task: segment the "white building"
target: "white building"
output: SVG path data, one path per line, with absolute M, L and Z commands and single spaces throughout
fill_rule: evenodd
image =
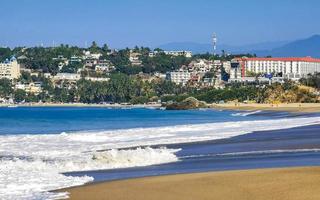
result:
M 12 80 L 13 79 L 18 79 L 20 76 L 20 66 L 17 61 L 15 57 L 13 57 L 9 60 L 8 58 L 5 62 L 1 63 L 0 64 L 0 78 L 7 78 Z
M 210 61 L 203 59 L 197 59 L 199 60 L 192 61 L 188 66 L 188 71 L 193 72 L 205 73 L 208 72 L 212 69 L 213 65 L 214 65 L 212 61 Z
M 316 72 L 320 72 L 320 59 L 313 58 L 309 57 L 294 57 L 290 58 L 243 58 L 237 59 L 239 63 L 239 69 L 234 69 L 241 73 L 241 77 L 245 77 L 248 72 L 252 72 L 258 74 L 260 73 L 265 74 L 269 74 L 273 73 L 276 74 L 280 74 L 282 77 L 290 79 L 297 80 L 309 74 L 312 74 Z
M 163 52 L 167 55 L 175 56 L 179 56 L 192 57 L 192 52 L 190 51 L 165 51 Z
M 192 57 L 192 52 L 190 51 L 152 51 L 154 52 L 149 52 L 149 57 L 153 57 L 160 53 L 163 53 L 167 55 L 176 56 L 184 56 L 189 58 Z
M 177 84 L 186 85 L 186 83 L 190 80 L 192 75 L 189 71 L 185 70 L 182 70 L 178 71 L 168 72 L 166 75 L 166 79 Z
M 82 58 L 74 55 L 70 57 L 69 62 L 72 63 L 78 63 L 82 61 Z
M 229 73 L 231 69 L 231 62 L 229 61 L 223 61 L 222 64 L 223 67 L 226 72 Z
M 101 53 L 92 53 L 89 51 L 84 51 L 83 53 L 84 55 L 83 59 L 96 59 L 96 60 L 100 58 L 102 55 Z
M 31 93 L 38 94 L 42 91 L 42 82 L 33 82 L 31 83 L 18 83 L 15 85 L 15 89 L 20 89 L 26 91 L 27 93 Z
M 64 80 L 71 81 L 76 81 L 81 79 L 81 78 L 80 74 L 72 73 L 57 73 L 53 78 L 54 81 Z
M 86 80 L 88 80 L 96 82 L 106 82 L 110 80 L 110 78 L 104 78 L 100 77 L 102 78 L 98 77 L 85 77 Z
M 102 72 L 109 72 L 115 69 L 114 65 L 108 60 L 99 60 L 97 64 L 95 66 L 95 71 Z

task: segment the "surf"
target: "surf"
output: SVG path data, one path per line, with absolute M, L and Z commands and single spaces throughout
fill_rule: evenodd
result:
M 27 198 L 32 199 L 52 199 L 57 198 L 57 194 L 48 192 L 56 189 L 85 184 L 88 182 L 93 181 L 93 177 L 83 176 L 77 177 L 67 176 L 63 174 L 64 172 L 98 170 L 154 165 L 180 161 L 176 154 L 181 149 L 170 149 L 163 147 L 158 147 L 171 144 L 197 142 L 230 138 L 258 131 L 274 130 L 285 129 L 316 124 L 320 124 L 320 117 L 298 117 L 296 118 L 284 118 L 273 120 L 235 121 L 158 127 L 121 129 L 117 130 L 97 131 L 66 132 L 59 134 L 50 134 L 32 135 L 28 134 L 18 135 L 4 135 L 0 136 L 0 177 L 2 181 L 0 187 L 0 198 L 23 199 Z M 65 194 L 60 194 L 60 198 Z

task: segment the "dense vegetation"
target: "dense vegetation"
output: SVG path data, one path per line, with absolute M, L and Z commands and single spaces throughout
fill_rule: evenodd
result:
M 168 81 L 160 80 L 150 82 L 146 82 L 139 78 L 119 73 L 117 74 L 112 74 L 109 82 L 96 82 L 84 79 L 81 79 L 73 85 L 65 82 L 57 83 L 57 87 L 54 87 L 51 81 L 43 76 L 39 76 L 39 78 L 31 76 L 24 72 L 21 77 L 21 82 L 28 82 L 31 80 L 42 82 L 42 92 L 37 95 L 31 93 L 27 93 L 23 90 L 19 89 L 14 90 L 11 81 L 4 78 L 0 80 L 0 98 L 6 99 L 13 98 L 18 102 L 24 101 L 29 102 L 36 102 L 40 101 L 45 102 L 75 102 L 90 103 L 113 102 L 120 102 L 145 103 L 151 101 L 156 101 L 161 96 L 165 94 L 178 94 L 185 91 L 184 89 Z
M 309 74 L 307 78 L 304 78 L 300 79 L 300 83 L 304 84 L 304 85 L 319 89 L 320 89 L 320 72 L 319 72 L 315 74 Z
M 11 82 L 7 79 L 0 79 L 0 98 L 14 98 L 17 103 L 22 101 L 29 102 L 78 102 L 87 103 L 118 102 L 116 103 L 129 102 L 135 104 L 161 100 L 164 102 L 174 101 L 172 102 L 180 102 L 189 97 L 194 97 L 199 100 L 209 103 L 215 103 L 231 101 L 243 102 L 245 101 L 263 103 L 282 103 L 305 102 L 318 102 L 319 100 L 317 95 L 308 89 L 299 86 L 292 82 L 288 81 L 283 84 L 276 83 L 271 85 L 241 85 L 237 84 L 229 85 L 222 89 L 207 88 L 199 90 L 192 88 L 178 86 L 171 82 L 164 80 L 159 80 L 148 82 L 141 79 L 135 76 L 130 76 L 120 73 L 118 74 L 113 74 L 108 82 L 97 82 L 81 79 L 72 85 L 62 82 L 58 86 L 54 87 L 50 80 L 40 76 L 41 77 L 36 79 L 43 82 L 43 89 L 41 93 L 37 95 L 25 92 L 24 90 L 18 89 L 14 90 Z M 22 79 L 32 79 L 32 77 L 22 76 Z

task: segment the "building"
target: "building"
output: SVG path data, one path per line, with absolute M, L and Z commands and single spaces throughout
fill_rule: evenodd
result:
M 15 57 L 11 57 L 11 59 L 6 59 L 6 61 L 2 63 L 0 63 L 0 78 L 7 78 L 12 80 L 13 79 L 17 79 L 19 78 L 21 74 L 20 73 L 20 65 L 17 61 Z
M 58 55 L 55 59 L 54 57 L 53 60 L 58 62 L 58 65 L 60 71 L 64 66 L 65 66 L 69 64 L 69 60 L 62 55 Z
M 76 81 L 80 80 L 81 78 L 80 74 L 72 73 L 57 73 L 54 77 L 53 75 L 53 80 L 56 81 L 64 80 L 73 82 Z
M 102 60 L 99 60 L 97 64 L 95 66 L 95 71 L 100 72 L 109 73 L 109 72 L 114 70 L 115 68 L 113 64 L 108 60 L 104 60 L 106 59 Z
M 228 72 L 226 73 L 230 74 L 231 66 L 231 62 L 229 61 L 222 61 L 222 67 L 224 68 L 225 72 Z
M 163 53 L 167 55 L 176 56 L 184 56 L 189 58 L 192 57 L 192 52 L 190 51 L 152 51 L 154 52 L 149 52 L 149 57 L 153 57 L 160 53 Z
M 97 65 L 99 60 L 98 59 L 88 58 L 89 59 L 85 59 L 84 66 L 86 68 L 90 69 L 94 69 L 96 65 Z
M 98 60 L 102 55 L 101 53 L 92 53 L 89 51 L 83 51 L 83 55 L 84 53 L 83 59 L 94 59 Z
M 15 89 L 20 89 L 26 91 L 27 93 L 31 93 L 38 94 L 42 92 L 42 82 L 33 82 L 31 83 L 18 83 L 15 85 Z
M 197 59 L 199 60 L 192 61 L 188 66 L 188 71 L 192 72 L 203 73 L 209 72 L 212 68 L 213 67 L 213 63 L 214 62 L 203 59 Z
M 168 72 L 166 75 L 166 79 L 177 84 L 186 85 L 189 80 L 191 79 L 192 75 L 189 71 L 185 70 L 180 70 L 178 71 Z
M 189 58 L 192 57 L 192 52 L 190 51 L 165 51 L 163 52 L 167 55 L 176 56 L 184 56 Z
M 133 52 L 131 49 L 130 52 L 129 59 L 132 65 L 134 66 L 138 66 L 142 65 L 142 61 L 140 59 L 141 54 L 139 53 Z
M 85 77 L 86 80 L 89 80 L 95 82 L 106 82 L 110 80 L 110 78 L 96 77 Z
M 239 76 L 241 73 L 241 77 L 245 77 L 249 74 L 273 74 L 285 78 L 295 80 L 305 77 L 309 74 L 312 74 L 316 72 L 320 72 L 320 59 L 313 58 L 309 57 L 302 57 L 280 58 L 248 58 L 244 57 L 244 58 L 235 59 L 232 63 L 231 70 L 235 77 Z
M 228 73 L 229 73 L 230 77 L 230 79 L 234 79 L 236 80 L 241 78 L 242 77 L 241 64 L 238 60 L 234 59 L 233 59 L 230 64 L 230 68 L 229 71 L 225 71 Z
M 72 63 L 78 63 L 82 62 L 82 58 L 74 55 L 70 57 L 69 62 Z

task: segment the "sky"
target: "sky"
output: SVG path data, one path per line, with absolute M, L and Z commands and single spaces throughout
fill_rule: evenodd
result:
M 42 43 L 46 46 L 60 43 L 83 46 L 95 41 L 100 45 L 105 43 L 114 48 L 131 47 L 136 45 L 153 47 L 170 42 L 185 42 L 210 43 L 212 33 L 216 32 L 218 39 L 218 44 L 239 45 L 273 41 L 288 41 L 311 36 L 320 33 L 320 27 L 318 23 L 320 0 L 0 0 L 0 46 L 34 46 Z

